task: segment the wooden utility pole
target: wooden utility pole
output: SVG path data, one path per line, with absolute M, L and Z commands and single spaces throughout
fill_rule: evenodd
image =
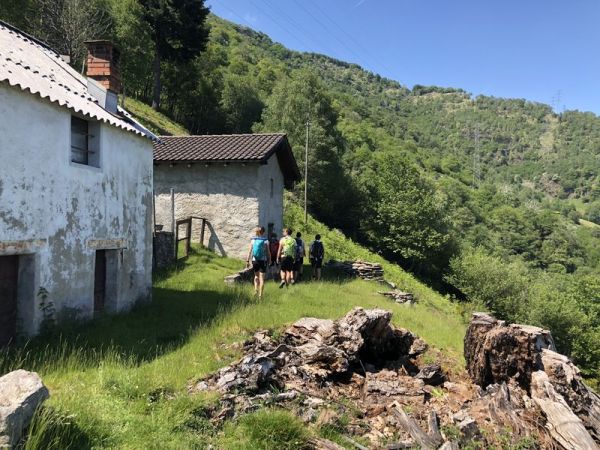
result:
M 305 173 L 304 180 L 305 184 L 304 191 L 304 224 L 307 225 L 307 200 L 308 178 L 308 156 L 310 129 L 310 111 L 307 119 L 306 126 L 306 131 L 305 154 Z
M 177 248 L 178 244 L 177 237 L 178 232 L 177 227 L 175 220 L 175 192 L 174 188 L 170 188 L 171 204 L 171 230 L 173 238 L 173 251 L 176 259 L 177 253 Z

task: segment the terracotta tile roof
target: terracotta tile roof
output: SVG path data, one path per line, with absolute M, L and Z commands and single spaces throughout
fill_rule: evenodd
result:
M 119 108 L 119 115 L 111 113 L 98 104 L 97 100 L 91 96 L 88 90 L 88 79 L 79 73 L 61 59 L 60 55 L 43 43 L 0 20 L 0 82 L 13 86 L 87 117 L 95 119 L 132 132 L 154 138 L 154 136 L 129 116 L 126 112 Z
M 159 136 L 160 142 L 154 142 L 154 163 L 168 162 L 241 163 L 265 163 L 272 155 L 276 154 L 287 184 L 300 179 L 300 173 L 286 135 L 279 133 L 267 134 L 210 135 L 188 136 Z
M 170 161 L 235 162 L 263 161 L 270 156 L 273 151 L 285 138 L 285 134 L 241 134 L 239 135 L 213 135 L 191 136 L 160 136 L 162 143 L 154 144 L 154 161 Z

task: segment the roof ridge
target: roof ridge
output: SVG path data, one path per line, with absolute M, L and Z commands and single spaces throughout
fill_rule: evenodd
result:
M 195 135 L 177 135 L 179 136 L 162 135 L 158 136 L 162 139 L 181 138 L 187 138 L 210 137 L 239 137 L 262 136 L 285 136 L 286 133 L 279 132 L 281 133 L 250 133 L 228 134 L 217 134 Z
M 8 23 L 0 19 L 0 26 L 4 26 L 4 27 L 17 33 L 23 36 L 34 43 L 35 43 L 54 53 L 58 57 L 60 57 L 60 53 L 58 52 L 45 42 L 23 31 L 15 26 Z

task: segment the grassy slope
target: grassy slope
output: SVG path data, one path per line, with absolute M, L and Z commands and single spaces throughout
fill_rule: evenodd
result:
M 140 101 L 128 97 L 125 101 L 125 109 L 133 115 L 138 120 L 151 131 L 158 135 L 189 135 L 189 133 L 184 127 L 173 121 L 163 114 L 154 110 L 149 106 Z
M 413 307 L 400 306 L 377 294 L 378 284 L 368 282 L 330 279 L 320 283 L 299 284 L 287 290 L 279 290 L 273 282 L 268 284 L 263 303 L 252 299 L 250 286 L 234 288 L 224 286 L 223 277 L 242 267 L 240 261 L 219 257 L 202 250 L 193 255 L 170 273 L 164 274 L 155 281 L 154 302 L 125 315 L 103 318 L 84 327 L 63 331 L 63 337 L 47 337 L 11 358 L 0 357 L 0 372 L 18 367 L 39 371 L 52 394 L 38 427 L 50 424 L 46 433 L 34 433 L 34 438 L 55 436 L 57 440 L 55 448 L 117 448 L 136 449 L 203 448 L 209 440 L 220 448 L 270 448 L 271 432 L 286 429 L 281 439 L 303 439 L 292 432 L 297 423 L 295 419 L 276 412 L 259 415 L 228 426 L 225 434 L 217 435 L 200 415 L 200 408 L 212 399 L 202 395 L 189 396 L 186 389 L 190 382 L 227 364 L 239 356 L 239 348 L 236 344 L 250 336 L 254 330 L 264 328 L 278 329 L 303 316 L 338 318 L 356 305 L 385 308 L 393 311 L 395 324 L 411 329 L 437 348 L 444 351 L 446 363 L 453 370 L 461 366 L 462 341 L 464 325 L 454 306 L 394 266 L 384 263 L 387 277 L 417 295 L 419 303 Z M 384 261 L 311 219 L 305 233 L 321 232 L 329 256 L 340 259 L 357 257 Z M 287 215 L 288 223 L 297 223 L 301 213 L 298 207 L 290 204 Z M 258 420 L 269 437 L 245 432 L 256 427 Z M 32 439 L 29 448 L 53 448 L 47 443 Z M 246 440 L 233 446 L 233 441 Z

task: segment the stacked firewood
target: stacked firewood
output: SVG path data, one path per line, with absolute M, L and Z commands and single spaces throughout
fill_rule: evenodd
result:
M 353 261 L 348 261 L 342 262 L 333 260 L 329 262 L 328 267 L 336 270 L 340 270 L 351 276 L 355 276 L 367 280 L 379 281 L 383 280 L 384 274 L 384 270 L 381 264 L 362 261 L 361 260 Z
M 393 290 L 391 291 L 378 291 L 378 293 L 384 296 L 388 297 L 392 299 L 397 303 L 404 304 L 414 304 L 414 295 L 411 293 L 404 292 L 397 290 Z

